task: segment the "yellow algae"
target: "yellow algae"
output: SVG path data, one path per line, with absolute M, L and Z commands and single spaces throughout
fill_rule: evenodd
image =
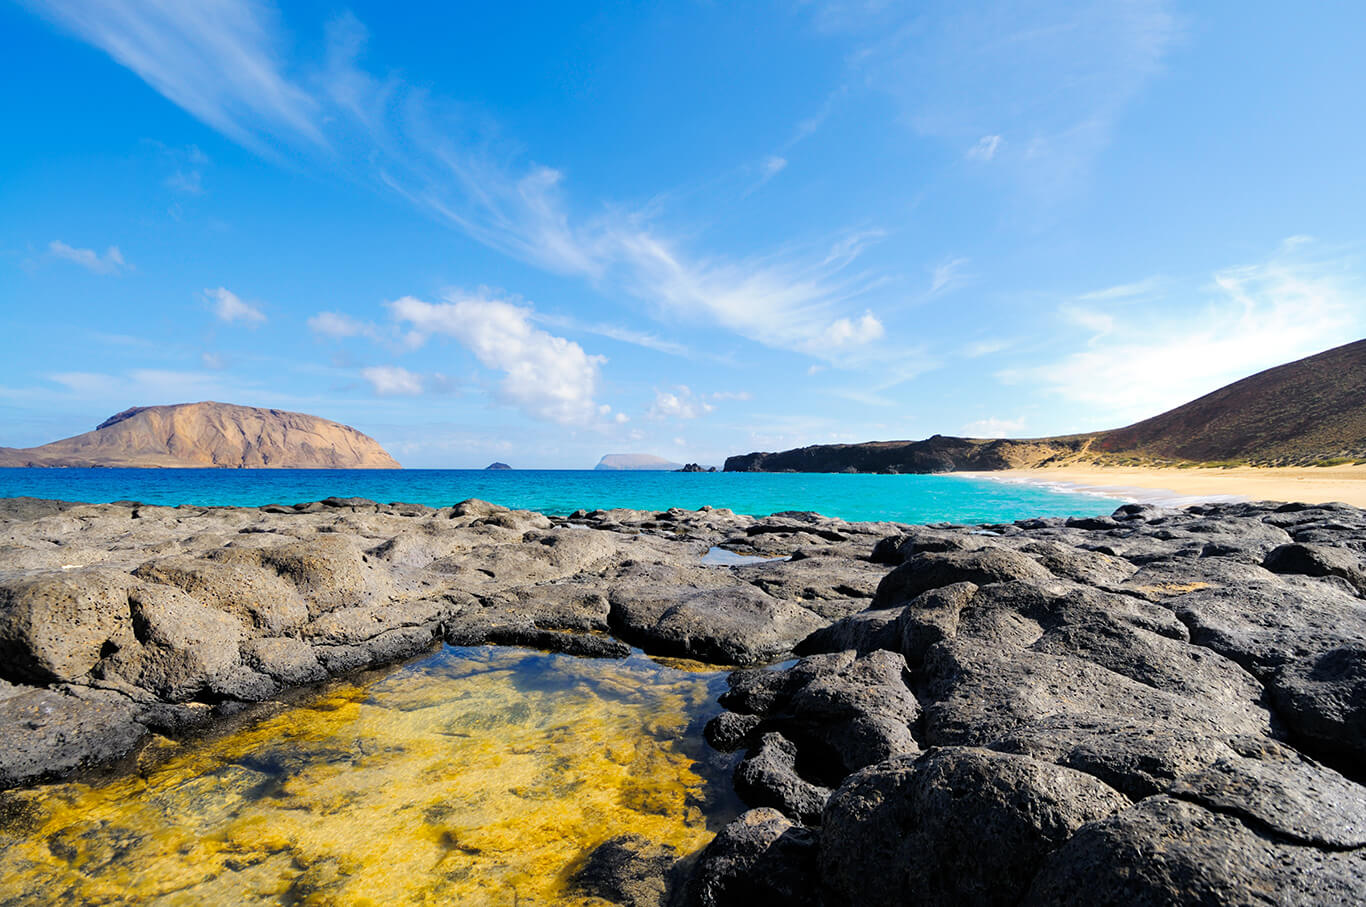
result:
M 702 719 L 714 712 L 719 672 L 637 656 L 616 662 L 506 649 L 445 649 L 376 680 L 333 684 L 308 701 L 216 738 L 159 749 L 159 759 L 144 761 L 140 774 L 101 783 L 65 783 L 5 794 L 0 823 L 0 904 L 42 902 L 189 904 L 221 903 L 386 904 L 401 903 L 590 904 L 566 890 L 569 869 L 602 840 L 630 831 L 688 854 L 703 846 L 734 807 L 718 768 L 707 761 L 697 733 Z

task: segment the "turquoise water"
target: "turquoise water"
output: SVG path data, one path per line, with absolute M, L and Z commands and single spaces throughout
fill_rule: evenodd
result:
M 152 504 L 237 505 L 291 504 L 336 496 L 358 496 L 385 502 L 403 501 L 439 507 L 474 498 L 555 515 L 616 507 L 659 510 L 675 507 L 695 509 L 707 504 L 758 516 L 786 510 L 806 510 L 851 520 L 888 520 L 912 523 L 948 521 L 962 523 L 1001 522 L 1037 516 L 1094 515 L 1111 512 L 1121 501 L 1111 497 L 951 476 L 905 475 L 625 472 L 558 470 L 264 470 L 192 469 L 35 469 L 0 469 L 0 497 L 26 496 L 88 502 L 135 501 Z

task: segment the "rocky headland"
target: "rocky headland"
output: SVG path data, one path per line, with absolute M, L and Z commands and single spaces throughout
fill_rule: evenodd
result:
M 400 468 L 400 464 L 373 439 L 354 428 L 309 414 L 213 402 L 202 402 L 162 406 L 134 407 L 109 417 L 89 432 L 33 448 L 0 448 L 0 467 L 272 468 Z
M 1359 903 L 1366 874 L 1366 511 L 1340 505 L 1217 504 L 1174 510 L 1127 504 L 1109 517 L 1035 520 L 979 527 L 852 523 L 801 512 L 751 518 L 724 510 L 598 511 L 556 518 L 471 500 L 447 509 L 349 499 L 257 508 L 158 507 L 13 499 L 0 503 L 0 787 L 13 788 L 95 769 L 118 770 L 158 735 L 175 737 L 327 678 L 403 659 L 439 644 L 501 643 L 613 658 L 631 647 L 738 667 L 706 736 L 715 749 L 738 753 L 734 787 L 750 807 L 699 855 L 677 854 L 625 833 L 586 854 L 573 883 L 608 902 L 724 904 L 1028 903 L 1165 904 Z M 714 547 L 783 559 L 717 566 L 707 553 Z

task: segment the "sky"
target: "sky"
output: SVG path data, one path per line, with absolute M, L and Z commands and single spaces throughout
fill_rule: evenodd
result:
M 591 467 L 603 454 L 633 452 L 719 465 L 727 455 L 821 443 L 952 435 L 1029 437 L 1117 427 L 1157 413 L 1259 370 L 1366 336 L 1365 18 L 1353 2 L 865 2 L 391 4 L 220 0 L 0 0 L 0 307 L 0 446 L 31 446 L 83 432 L 128 406 L 214 400 L 308 412 L 360 428 L 410 467 Z

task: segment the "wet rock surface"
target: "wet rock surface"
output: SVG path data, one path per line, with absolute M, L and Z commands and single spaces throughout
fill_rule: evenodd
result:
M 332 498 L 325 502 L 254 509 L 0 501 L 0 731 L 11 744 L 0 755 L 0 786 L 13 787 L 119 761 L 153 734 L 175 735 L 307 683 L 402 659 L 439 643 L 524 645 L 603 658 L 644 651 L 739 666 L 705 735 L 715 748 L 739 753 L 734 786 L 751 807 L 698 856 L 657 852 L 629 837 L 607 841 L 578 871 L 579 891 L 618 904 L 683 899 L 696 904 L 1066 903 L 1085 890 L 1091 903 L 1354 903 L 1366 889 L 1366 572 L 1366 512 L 1341 505 L 1216 504 L 1176 510 L 1129 504 L 1105 518 L 1031 520 L 979 527 L 857 524 L 796 512 L 756 519 L 722 510 L 592 511 L 557 519 L 473 500 L 443 509 Z M 715 566 L 703 559 L 711 547 L 778 560 Z

